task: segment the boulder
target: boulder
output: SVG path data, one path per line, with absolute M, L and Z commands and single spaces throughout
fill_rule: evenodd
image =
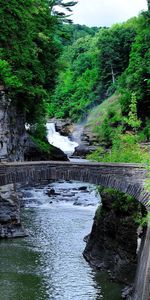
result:
M 26 146 L 24 154 L 25 161 L 43 161 L 47 160 L 62 161 L 69 161 L 69 160 L 66 154 L 60 149 L 54 146 L 49 144 L 47 140 L 45 142 L 49 148 L 49 151 L 47 152 L 40 149 L 38 145 L 33 142 L 31 138 L 28 135 L 28 141 L 26 142 Z
M 56 131 L 60 133 L 61 135 L 70 137 L 72 133 L 74 130 L 74 125 L 72 121 L 70 121 L 72 120 L 68 118 L 66 119 L 58 119 L 54 118 L 48 121 L 55 124 Z
M 75 152 L 74 152 L 73 156 L 76 157 L 86 158 L 87 155 L 91 153 L 97 149 L 97 146 L 90 146 L 86 144 L 80 144 L 79 146 L 75 148 Z

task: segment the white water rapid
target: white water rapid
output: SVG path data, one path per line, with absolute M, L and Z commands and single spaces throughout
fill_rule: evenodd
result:
M 53 123 L 48 122 L 46 125 L 47 129 L 47 136 L 48 142 L 56 147 L 61 149 L 63 152 L 69 156 L 70 156 L 74 153 L 75 149 L 78 145 L 78 143 L 72 141 L 67 137 L 60 135 L 60 133 L 55 131 L 55 124 Z

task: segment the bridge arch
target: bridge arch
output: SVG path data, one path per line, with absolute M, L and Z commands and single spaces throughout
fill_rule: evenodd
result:
M 25 162 L 5 163 L 0 165 L 0 184 L 1 186 L 12 183 L 22 183 L 31 185 L 37 183 L 41 184 L 45 184 L 50 181 L 67 180 L 73 180 L 91 183 L 97 185 L 99 185 L 110 188 L 114 188 L 119 191 L 127 194 L 132 196 L 145 206 L 148 211 L 150 210 L 149 200 L 150 196 L 149 192 L 145 191 L 144 186 L 144 181 L 147 176 L 147 172 L 143 165 L 133 164 L 100 163 L 96 163 L 86 162 L 82 163 L 70 162 L 45 162 Z

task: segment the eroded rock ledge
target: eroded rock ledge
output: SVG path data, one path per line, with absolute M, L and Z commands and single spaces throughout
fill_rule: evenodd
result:
M 14 184 L 8 184 L 10 185 L 1 186 L 0 189 L 0 238 L 7 238 L 24 237 L 28 235 L 26 230 L 25 230 L 21 224 L 20 217 L 20 198 L 16 191 L 16 188 Z
M 127 196 L 122 193 L 115 192 L 111 192 L 105 189 L 101 194 L 102 200 L 102 206 L 98 208 L 94 220 L 94 222 L 91 233 L 88 238 L 86 247 L 83 254 L 85 258 L 90 264 L 99 268 L 103 270 L 107 270 L 113 279 L 122 282 L 126 284 L 131 284 L 133 280 L 134 280 L 137 262 L 137 225 L 133 218 L 137 213 L 138 209 L 138 205 L 136 201 L 132 200 Z M 122 200 L 116 199 L 116 197 L 120 197 L 122 194 Z

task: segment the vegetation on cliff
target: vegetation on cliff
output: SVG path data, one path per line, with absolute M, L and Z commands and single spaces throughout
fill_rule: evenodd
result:
M 16 0 L 10 1 L 1 0 L 0 13 L 0 26 L 1 30 L 0 45 L 0 82 L 8 92 L 14 104 L 26 113 L 26 119 L 30 124 L 43 121 L 42 117 L 45 116 L 45 104 L 50 97 L 54 87 L 59 67 L 58 64 L 58 59 L 61 49 L 61 36 L 62 32 L 61 28 L 62 20 L 66 19 L 65 14 L 56 12 L 55 6 L 58 5 L 64 8 L 70 12 L 72 7 L 75 3 L 74 1 L 66 2 L 62 0 L 58 1 L 46 0 L 29 0 L 25 1 L 21 0 L 17 1 Z
M 77 39 L 70 45 L 65 47 L 60 62 L 62 65 L 62 70 L 59 75 L 55 92 L 48 107 L 48 112 L 50 116 L 63 117 L 70 117 L 76 121 L 85 118 L 91 108 L 92 107 L 102 102 L 106 97 L 110 95 L 115 91 L 117 78 L 121 75 L 128 65 L 131 46 L 135 38 L 137 22 L 136 17 L 123 24 L 117 24 L 109 28 L 100 28 L 99 30 L 95 29 L 95 35 L 90 34 L 90 33 Z

